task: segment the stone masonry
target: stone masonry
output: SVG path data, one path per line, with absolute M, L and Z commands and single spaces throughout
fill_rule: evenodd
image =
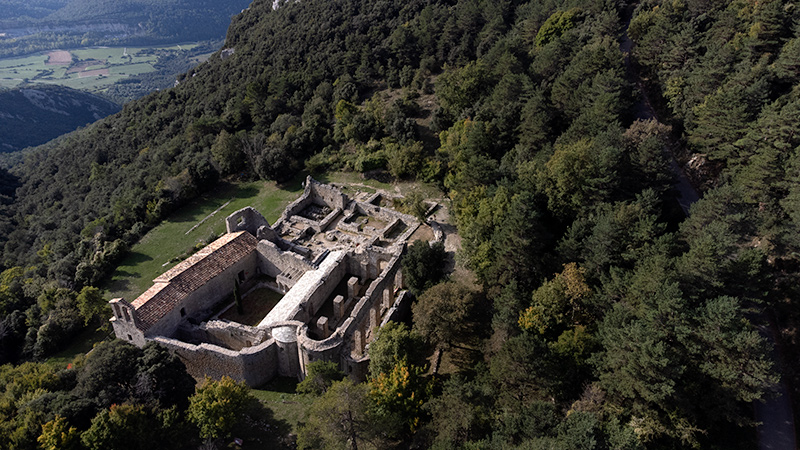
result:
M 254 387 L 280 375 L 304 378 L 309 363 L 319 360 L 335 361 L 344 372 L 357 379 L 365 377 L 369 360 L 368 345 L 379 327 L 408 310 L 400 261 L 408 239 L 420 224 L 414 217 L 377 205 L 376 195 L 366 201 L 353 200 L 333 186 L 322 184 L 308 176 L 302 196 L 288 206 L 279 220 L 272 226 L 258 211 L 248 207 L 231 214 L 226 220 L 227 234 L 155 279 L 152 287 L 131 303 L 119 298 L 110 301 L 114 315 L 111 320 L 116 336 L 141 347 L 149 341 L 155 341 L 169 348 L 184 361 L 190 373 L 197 378 L 230 376 Z M 245 288 L 266 287 L 284 295 L 255 327 L 219 318 L 218 311 L 232 301 L 232 291 L 236 282 Z

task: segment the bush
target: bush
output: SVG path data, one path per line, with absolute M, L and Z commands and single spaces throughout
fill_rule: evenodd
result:
M 426 241 L 419 240 L 414 242 L 408 249 L 408 254 L 403 258 L 402 263 L 403 272 L 405 279 L 410 291 L 416 295 L 437 283 L 443 279 L 445 274 L 444 269 L 445 266 L 446 254 L 443 243 L 437 242 L 431 245 Z
M 344 374 L 340 371 L 338 365 L 332 362 L 324 361 L 315 361 L 310 363 L 307 367 L 308 372 L 305 379 L 297 385 L 297 392 L 306 394 L 321 395 L 325 393 L 335 381 L 340 381 L 344 378 Z

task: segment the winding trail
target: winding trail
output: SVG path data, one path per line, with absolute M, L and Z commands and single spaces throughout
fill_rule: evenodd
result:
M 623 53 L 628 79 L 637 86 L 640 96 L 636 106 L 636 119 L 646 120 L 653 119 L 663 124 L 657 115 L 650 101 L 641 79 L 634 69 L 630 61 L 630 53 L 634 44 L 628 35 L 627 30 L 631 19 L 632 11 L 626 14 L 624 32 L 621 37 L 620 48 Z M 674 177 L 673 189 L 677 192 L 677 200 L 685 215 L 689 217 L 689 210 L 692 204 L 699 200 L 700 196 L 674 157 L 672 149 L 676 148 L 679 144 L 670 140 L 669 146 L 665 146 L 663 150 L 670 164 Z
M 793 412 L 790 393 L 785 381 L 781 380 L 778 384 L 772 386 L 764 401 L 753 401 L 754 417 L 759 424 L 757 428 L 758 450 L 797 450 Z M 625 12 L 623 33 L 620 39 L 620 48 L 623 53 L 628 80 L 636 85 L 640 94 L 640 98 L 636 105 L 636 118 L 643 120 L 654 119 L 661 123 L 649 99 L 641 78 L 632 65 L 630 59 L 630 53 L 633 47 L 633 43 L 627 32 L 632 17 L 633 5 Z M 677 201 L 688 218 L 691 205 L 698 201 L 700 196 L 676 160 L 672 149 L 678 148 L 679 144 L 670 139 L 669 146 L 665 146 L 663 150 L 668 158 L 674 177 L 673 189 L 677 192 Z M 777 338 L 777 329 L 774 319 L 763 309 L 757 316 L 759 323 L 757 327 L 762 336 L 772 344 L 772 359 L 777 363 L 778 373 L 781 373 L 782 357 Z

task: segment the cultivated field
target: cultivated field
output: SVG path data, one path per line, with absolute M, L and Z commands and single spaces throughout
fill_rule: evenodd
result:
M 68 65 L 72 63 L 72 56 L 70 52 L 61 50 L 47 52 L 47 56 L 46 65 Z
M 119 81 L 131 76 L 154 71 L 153 65 L 158 61 L 157 51 L 186 52 L 196 47 L 192 44 L 157 47 L 109 47 L 87 48 L 67 51 L 63 50 L 52 51 L 18 58 L 0 59 L 0 88 L 12 88 L 28 83 L 58 84 L 77 89 L 81 89 L 96 93 Z

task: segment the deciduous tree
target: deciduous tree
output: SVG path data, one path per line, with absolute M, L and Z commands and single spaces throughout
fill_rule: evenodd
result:
M 250 402 L 254 401 L 247 386 L 243 383 L 236 382 L 229 377 L 223 376 L 222 380 L 216 381 L 206 378 L 202 385 L 198 387 L 196 392 L 189 400 L 189 407 L 187 411 L 188 419 L 199 428 L 201 437 L 205 439 L 217 439 L 229 436 L 237 424 L 241 422 Z

